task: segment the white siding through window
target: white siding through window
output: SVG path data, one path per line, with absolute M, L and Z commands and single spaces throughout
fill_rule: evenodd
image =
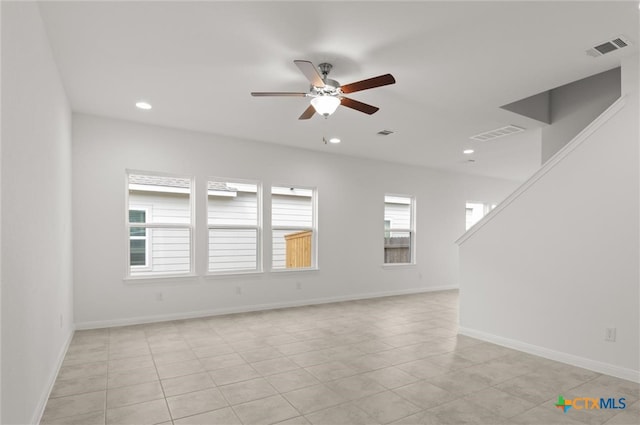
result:
M 311 228 L 313 225 L 313 216 L 311 196 L 298 196 L 272 195 L 272 222 L 273 226 L 282 226 L 306 228 Z
M 313 230 L 313 190 L 307 189 L 274 187 L 272 190 L 272 225 L 274 228 L 272 234 L 272 265 L 273 269 L 286 267 L 286 243 L 285 236 L 305 230 Z M 277 229 L 278 226 L 283 227 L 287 227 L 287 229 Z
M 257 214 L 257 204 L 256 193 L 238 192 L 236 196 L 216 196 L 210 195 L 208 201 L 208 225 L 255 225 L 258 219 Z
M 255 270 L 257 266 L 256 250 L 257 244 L 257 238 L 256 231 L 248 229 L 209 229 L 209 271 L 214 272 L 237 270 Z
M 190 216 L 189 199 L 188 195 L 178 194 L 169 194 L 150 192 L 142 192 L 132 191 L 129 196 L 130 204 L 141 204 L 152 205 L 153 213 L 147 223 L 184 224 L 190 223 Z
M 132 267 L 130 272 L 132 276 L 138 275 L 176 273 L 186 273 L 190 271 L 191 258 L 190 251 L 190 229 L 177 227 L 147 227 L 146 231 L 148 240 L 150 264 L 146 269 L 138 271 Z M 188 194 L 180 193 L 170 193 L 148 190 L 129 190 L 129 206 L 146 205 L 149 211 L 147 224 L 178 224 L 182 225 L 190 223 L 190 200 Z
M 152 229 L 147 229 L 151 237 L 151 261 L 154 272 L 188 272 L 190 268 L 189 229 L 178 229 L 154 228 Z
M 209 251 L 209 272 L 258 270 L 259 220 L 259 210 L 256 184 L 245 184 L 225 183 L 231 188 L 237 189 L 226 192 L 210 190 L 208 198 Z M 244 226 L 253 228 L 242 228 Z
M 411 204 L 385 203 L 385 213 L 384 220 L 390 222 L 390 229 L 411 229 Z

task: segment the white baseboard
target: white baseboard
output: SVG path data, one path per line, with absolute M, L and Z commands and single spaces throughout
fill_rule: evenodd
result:
M 640 383 L 640 371 L 621 367 L 615 365 L 594 360 L 550 349 L 503 337 L 464 327 L 459 327 L 459 333 L 471 337 L 531 354 L 574 366 L 638 383 Z
M 180 320 L 237 313 L 242 313 L 283 308 L 323 304 L 337 302 L 376 298 L 392 296 L 403 295 L 450 290 L 458 289 L 458 286 L 450 285 L 442 285 L 444 286 L 426 287 L 409 289 L 394 291 L 389 291 L 342 296 L 318 298 L 274 303 L 258 304 L 225 308 L 218 308 L 209 310 L 175 313 L 99 321 L 81 322 L 76 324 L 76 330 L 84 330 L 120 326 L 125 326 L 166 321 L 175 320 Z
M 31 422 L 33 424 L 39 424 L 41 420 L 49 398 L 60 370 L 69 347 L 74 335 L 75 327 L 72 325 L 68 336 L 57 356 L 57 366 L 49 377 L 47 387 L 41 396 L 38 405 Z

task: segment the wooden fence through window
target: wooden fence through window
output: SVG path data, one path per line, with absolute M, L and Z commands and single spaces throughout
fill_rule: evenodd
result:
M 312 235 L 312 231 L 303 231 L 285 235 L 286 245 L 286 268 L 300 268 L 311 267 Z
M 411 237 L 385 237 L 384 242 L 384 264 L 395 263 L 411 263 L 411 253 L 410 249 L 411 241 Z

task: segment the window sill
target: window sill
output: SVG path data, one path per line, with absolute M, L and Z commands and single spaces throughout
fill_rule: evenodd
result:
M 319 271 L 319 268 L 315 267 L 310 267 L 312 268 L 305 268 L 285 269 L 273 269 L 269 272 L 274 273 L 285 273 L 283 274 L 292 273 L 296 273 L 303 272 L 301 273 Z
M 416 267 L 416 263 L 392 263 L 388 264 L 383 264 L 381 267 L 384 269 L 395 269 L 412 268 Z
M 225 272 L 211 272 L 207 273 L 204 277 L 205 279 L 228 278 L 248 276 L 257 276 L 265 274 L 263 271 L 239 271 L 235 272 L 231 271 Z
M 169 274 L 165 275 L 143 276 L 129 276 L 122 279 L 125 284 L 138 284 L 153 283 L 157 283 L 170 280 L 193 280 L 198 278 L 198 276 L 194 274 Z

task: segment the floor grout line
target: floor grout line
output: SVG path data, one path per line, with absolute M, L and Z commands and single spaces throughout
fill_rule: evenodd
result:
M 345 406 L 352 406 L 373 420 L 373 416 L 357 402 L 388 392 L 419 410 L 415 413 L 400 415 L 394 421 L 430 411 L 439 414 L 439 407 L 464 399 L 475 405 L 474 396 L 490 389 L 526 403 L 525 408 L 514 416 L 535 417 L 549 401 L 533 402 L 497 386 L 513 380 L 515 386 L 525 381 L 527 375 L 539 373 L 527 358 L 518 359 L 519 352 L 495 345 L 452 334 L 456 330 L 457 309 L 444 307 L 457 302 L 457 292 L 429 296 L 417 295 L 357 301 L 185 320 L 107 329 L 103 332 L 79 330 L 73 352 L 74 367 L 98 362 L 82 360 L 99 357 L 95 349 L 103 340 L 106 345 L 106 369 L 102 423 L 106 425 L 110 393 L 116 390 L 146 383 L 123 379 L 126 384 L 111 388 L 108 381 L 116 375 L 131 373 L 152 366 L 155 376 L 150 382 L 158 384 L 172 425 L 175 421 L 167 399 L 190 394 L 213 389 L 220 393 L 226 405 L 203 413 L 229 408 L 237 420 L 243 422 L 236 407 L 278 396 L 302 418 L 323 411 L 344 413 Z M 354 398 L 304 413 L 285 395 L 316 386 L 327 388 L 336 394 L 333 383 L 368 382 L 381 386 L 371 393 L 364 387 L 353 387 L 362 394 L 352 394 Z M 233 404 L 222 388 L 252 381 L 256 379 L 266 383 L 265 389 L 272 394 L 248 395 L 249 400 Z M 427 408 L 412 401 L 409 392 L 402 393 L 403 388 L 417 389 L 426 383 L 452 396 Z M 243 366 L 257 375 L 219 385 L 211 373 Z M 477 389 L 459 394 L 454 380 L 458 376 L 477 376 Z M 183 392 L 168 397 L 166 386 L 169 380 L 181 378 L 186 382 Z M 402 366 L 422 361 L 432 364 L 438 375 L 421 377 L 418 363 L 404 370 Z M 223 362 L 228 355 L 236 355 L 242 363 L 217 369 L 208 369 L 205 363 L 213 367 L 216 358 Z M 271 381 L 278 375 L 297 383 L 296 388 L 281 392 Z M 602 375 L 577 375 L 573 378 L 578 382 L 571 389 L 591 383 Z M 211 387 L 196 389 L 200 384 L 188 377 L 205 374 L 211 382 Z M 204 353 L 219 346 L 232 352 L 199 357 L 197 352 Z M 539 368 L 552 375 L 559 364 L 550 361 Z M 517 368 L 519 361 L 525 362 L 526 371 L 512 375 L 511 368 Z M 391 375 L 379 375 L 380 382 L 367 374 L 387 369 Z M 254 364 L 268 361 L 265 365 L 260 373 Z M 500 416 L 484 406 L 480 406 L 488 415 Z M 415 380 L 399 386 L 391 382 L 406 382 L 406 378 Z M 62 397 L 73 397 L 95 391 L 87 391 Z M 142 401 L 114 408 L 134 406 L 148 401 Z M 161 369 L 164 375 L 178 374 L 161 380 Z M 144 366 L 147 355 L 151 361 L 150 366 Z M 128 370 L 127 363 L 140 365 Z M 113 372 L 116 365 L 126 369 Z M 307 374 L 316 382 L 306 382 Z M 183 418 L 200 415 L 196 412 Z

